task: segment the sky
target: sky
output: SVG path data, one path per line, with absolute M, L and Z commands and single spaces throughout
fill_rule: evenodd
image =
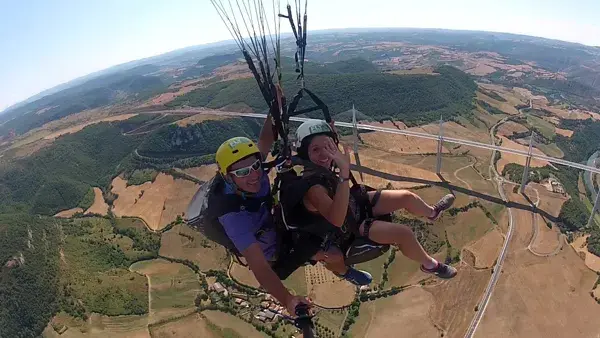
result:
M 208 0 L 0 0 L 0 111 L 41 91 L 81 76 L 129 61 L 152 56 L 185 47 L 230 39 L 230 35 Z M 417 0 L 308 0 L 309 30 L 344 28 L 394 27 L 437 28 L 504 32 L 531 35 L 600 46 L 600 1 L 596 0 Z M 272 0 L 263 0 L 269 7 Z M 288 0 L 281 0 L 282 7 Z

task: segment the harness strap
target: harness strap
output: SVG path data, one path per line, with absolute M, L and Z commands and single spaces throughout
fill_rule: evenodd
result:
M 370 201 L 369 205 L 371 206 L 371 210 L 376 205 L 380 198 L 382 193 L 382 189 L 377 189 L 377 190 L 374 195 L 372 200 Z M 371 212 L 372 214 L 372 211 Z

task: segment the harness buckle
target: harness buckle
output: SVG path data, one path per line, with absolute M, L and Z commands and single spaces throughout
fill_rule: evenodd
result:
M 281 162 L 275 164 L 275 168 L 277 173 L 283 173 L 287 172 L 292 169 L 291 163 L 293 162 L 288 158 L 283 158 L 282 157 Z

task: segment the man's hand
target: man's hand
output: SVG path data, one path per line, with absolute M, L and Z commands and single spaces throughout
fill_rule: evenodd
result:
M 291 316 L 295 316 L 296 305 L 297 306 L 302 303 L 306 304 L 310 307 L 312 306 L 312 302 L 307 298 L 302 296 L 291 296 L 285 305 L 287 309 Z

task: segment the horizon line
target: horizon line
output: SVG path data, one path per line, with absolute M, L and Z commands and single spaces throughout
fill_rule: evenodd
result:
M 323 33 L 341 31 L 361 30 L 366 31 L 370 30 L 375 31 L 412 30 L 423 30 L 461 32 L 482 33 L 499 34 L 528 37 L 568 43 L 585 47 L 600 49 L 600 46 L 589 45 L 584 43 L 540 36 L 530 35 L 523 33 L 512 33 L 495 31 L 481 30 L 454 29 L 430 27 L 426 28 L 410 27 L 347 27 L 345 28 L 333 28 L 313 30 L 309 32 L 316 33 Z M 195 45 L 191 45 L 174 49 L 137 59 L 135 59 L 112 65 L 102 69 L 93 71 L 76 77 L 64 82 L 58 83 L 8 105 L 0 110 L 0 115 L 4 113 L 12 107 L 35 96 L 59 86 L 64 85 L 76 80 L 101 72 L 106 71 L 114 67 L 122 66 L 133 62 L 140 61 L 164 55 L 189 48 L 208 47 L 212 45 L 229 44 L 235 44 L 235 40 L 231 38 L 232 39 L 214 41 Z M 292 32 L 281 33 L 281 37 L 291 38 Z

